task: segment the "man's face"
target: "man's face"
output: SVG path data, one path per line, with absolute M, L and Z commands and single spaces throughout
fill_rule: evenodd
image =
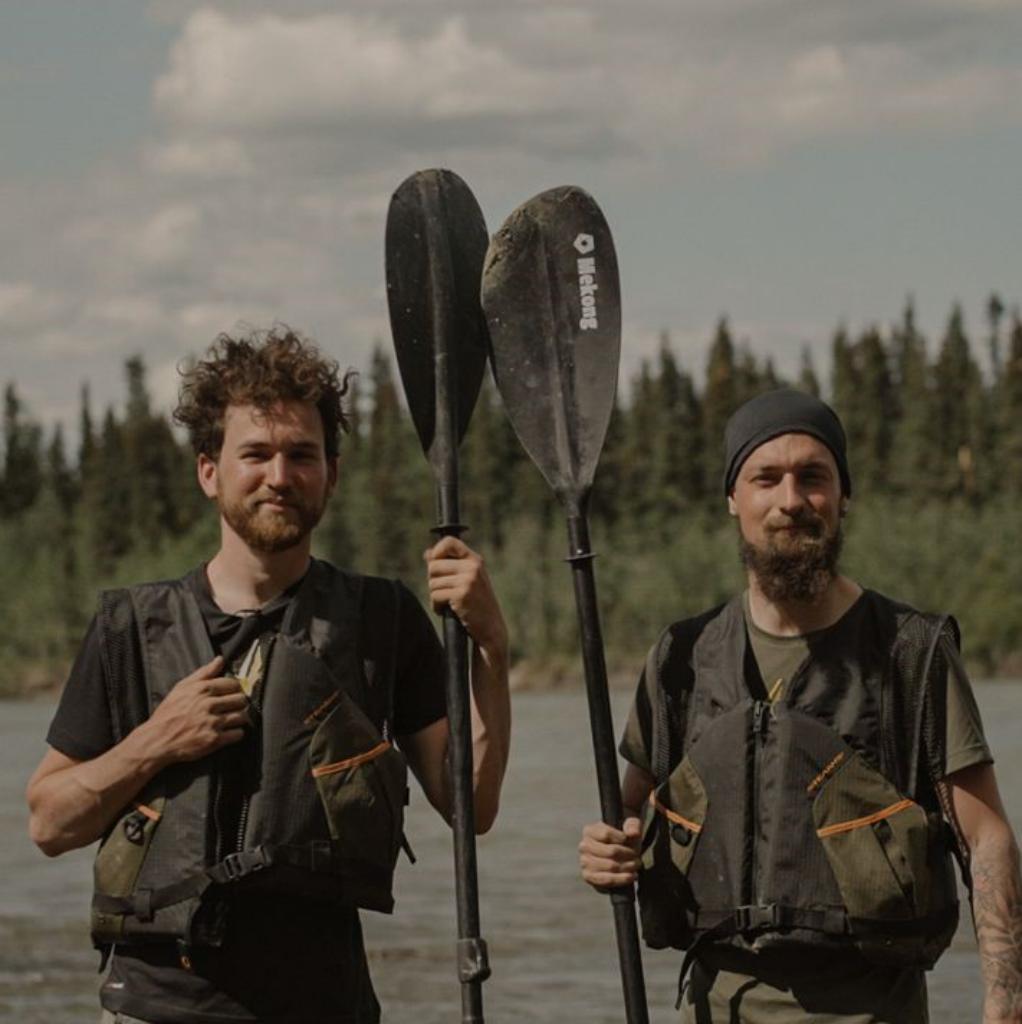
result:
M 251 549 L 262 552 L 281 552 L 302 542 L 319 521 L 337 478 L 336 460 L 326 459 L 321 415 L 312 403 L 281 401 L 264 412 L 252 406 L 229 406 L 225 413 L 223 446 L 216 461 L 200 455 L 198 466 L 200 484 L 207 496 L 216 500 L 223 520 Z
M 739 520 L 741 558 L 768 598 L 775 600 L 811 600 L 821 595 L 835 575 L 841 543 L 840 520 L 843 508 L 840 477 L 834 457 L 826 445 L 809 435 L 791 433 L 774 438 L 755 449 L 742 466 L 728 503 L 730 513 Z

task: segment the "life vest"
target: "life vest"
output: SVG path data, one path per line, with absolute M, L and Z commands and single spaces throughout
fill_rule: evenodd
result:
M 853 657 L 845 645 L 819 645 L 789 683 L 786 696 L 769 703 L 748 641 L 741 599 L 669 628 L 650 652 L 644 680 L 653 720 L 651 760 L 656 783 L 644 810 L 639 896 L 644 938 L 649 946 L 687 949 L 686 964 L 702 950 L 737 947 L 783 963 L 788 949 L 795 964 L 808 948 L 856 949 L 876 964 L 930 967 L 952 939 L 959 915 L 951 852 L 955 839 L 943 816 L 941 787 L 946 671 L 958 648 L 954 620 L 924 615 L 867 590 L 860 599 Z
M 365 671 L 357 645 L 363 578 L 314 560 L 277 628 L 258 640 L 265 670 L 253 698 L 258 721 L 243 741 L 197 761 L 173 764 L 160 772 L 109 830 L 95 858 L 92 933 L 95 944 L 177 941 L 181 949 L 220 942 L 224 922 L 216 887 L 260 888 L 385 912 L 393 910 L 392 875 L 403 837 L 403 808 L 408 799 L 405 758 L 391 745 L 392 664 Z M 103 593 L 99 618 L 116 740 L 150 715 L 175 684 L 215 656 L 192 586 L 186 578 Z M 392 585 L 395 643 L 398 616 L 397 589 Z

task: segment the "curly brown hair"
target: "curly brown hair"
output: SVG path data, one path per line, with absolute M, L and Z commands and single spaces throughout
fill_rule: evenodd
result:
M 326 456 L 331 459 L 338 456 L 341 431 L 347 432 L 350 426 L 342 404 L 355 371 L 348 370 L 341 378 L 338 363 L 323 357 L 315 345 L 285 325 L 278 325 L 268 331 L 252 331 L 246 336 L 236 338 L 224 333 L 219 334 L 201 360 L 192 361 L 180 370 L 182 378 L 178 405 L 173 414 L 174 421 L 186 428 L 195 453 L 218 459 L 223 444 L 225 412 L 229 405 L 251 405 L 265 412 L 279 401 L 297 401 L 315 404 L 322 418 Z

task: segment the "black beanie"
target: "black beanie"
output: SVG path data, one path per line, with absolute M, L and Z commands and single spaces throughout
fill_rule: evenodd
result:
M 809 434 L 827 446 L 835 458 L 844 496 L 851 496 L 851 484 L 847 461 L 845 432 L 837 415 L 826 403 L 806 393 L 788 387 L 763 393 L 744 403 L 729 419 L 725 432 L 725 471 L 724 482 L 725 496 L 731 493 L 743 463 L 756 448 L 775 437 L 790 433 Z

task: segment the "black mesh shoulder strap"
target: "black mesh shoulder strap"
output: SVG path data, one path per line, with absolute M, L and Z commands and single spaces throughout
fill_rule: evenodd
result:
M 106 590 L 100 595 L 97 617 L 99 629 L 101 657 L 113 738 L 116 745 L 147 717 L 149 704 L 138 624 L 131 592 L 127 589 Z
M 398 580 L 390 579 L 388 588 L 391 604 L 391 640 L 387 652 L 388 656 L 386 665 L 381 673 L 381 680 L 386 688 L 387 699 L 385 724 L 388 740 L 393 729 L 394 709 L 394 700 L 397 666 L 400 637 L 400 615 L 401 607 L 400 584 Z
M 719 613 L 719 607 L 702 615 L 674 623 L 665 630 L 648 652 L 644 672 L 644 679 L 652 716 L 650 763 L 657 786 L 665 782 L 682 758 L 688 708 L 695 681 L 693 665 L 693 650 L 707 623 Z
M 899 630 L 896 642 L 897 683 L 908 691 L 904 700 L 905 715 L 900 728 L 911 727 L 907 775 L 904 781 L 907 795 L 914 799 L 919 798 L 919 765 L 924 764 L 930 781 L 935 786 L 942 779 L 946 740 L 946 681 L 948 671 L 956 671 L 960 663 L 960 634 L 957 622 L 952 616 L 915 613 L 910 615 Z M 900 726 L 895 721 L 886 721 L 885 729 L 895 730 Z
M 923 764 L 941 812 L 954 837 L 954 849 L 966 887 L 971 891 L 968 847 L 953 810 L 949 788 L 944 779 L 946 772 L 946 728 L 947 680 L 949 671 L 965 675 L 960 653 L 960 628 L 953 616 L 917 613 L 911 616 L 899 632 L 897 646 L 899 678 L 902 685 L 911 687 L 910 719 L 912 729 L 907 781 L 907 796 L 919 800 L 919 767 Z
M 364 676 L 370 685 L 370 697 L 377 720 L 386 739 L 392 740 L 396 676 L 400 650 L 401 628 L 401 583 L 395 579 L 367 576 L 358 578 L 358 656 Z

